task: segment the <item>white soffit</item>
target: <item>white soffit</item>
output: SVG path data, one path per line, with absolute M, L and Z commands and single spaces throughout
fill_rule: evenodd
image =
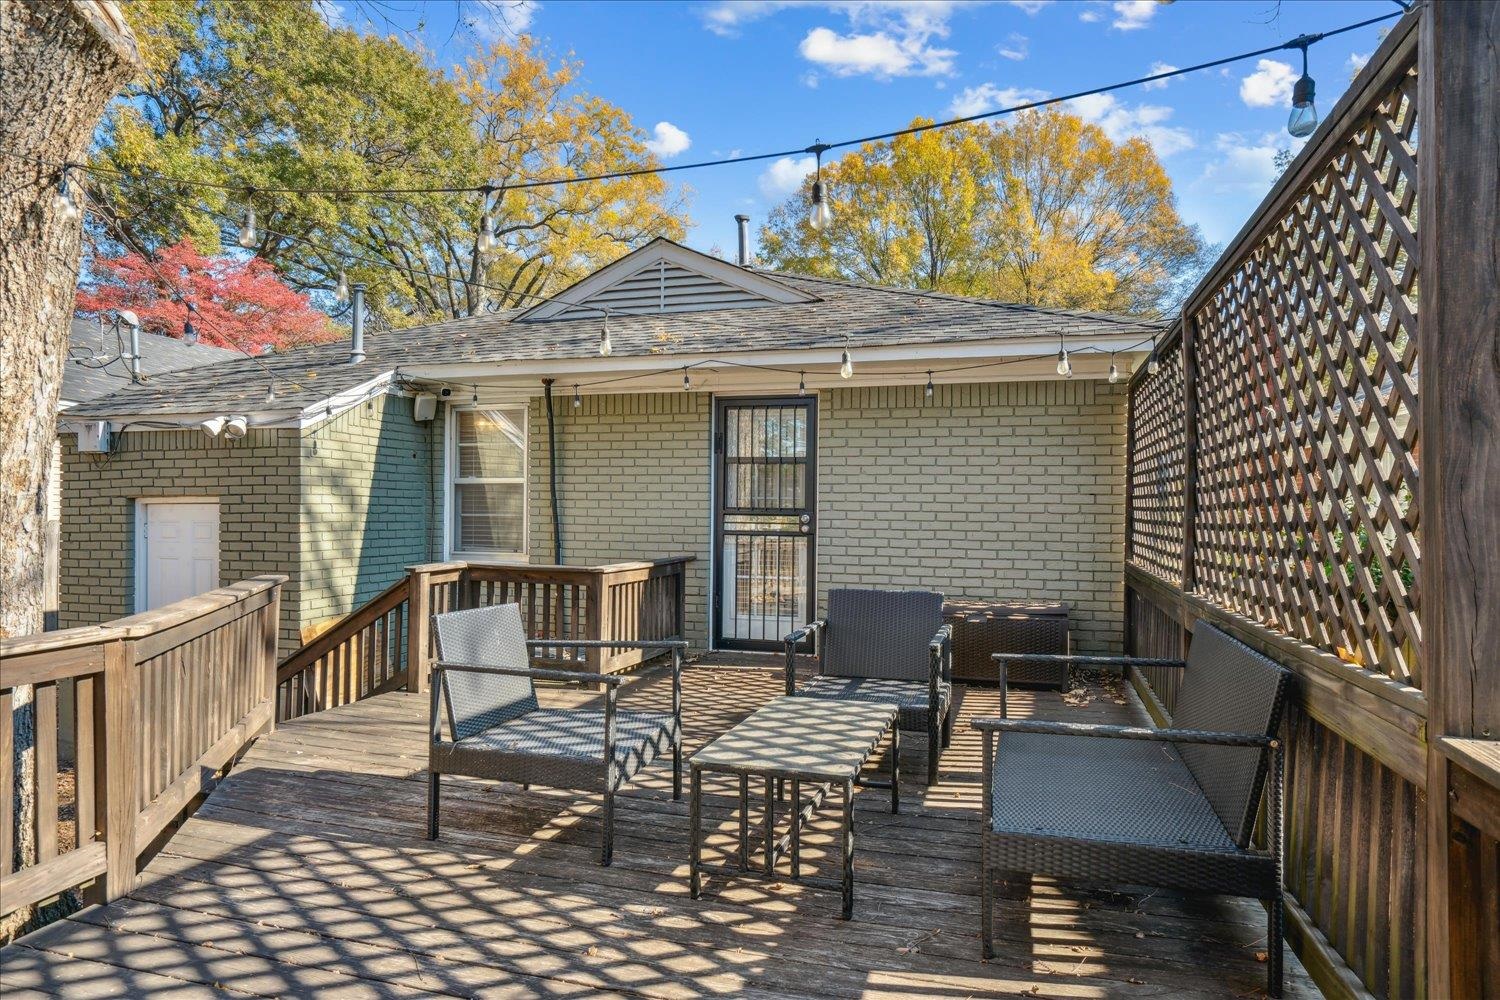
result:
M 531 308 L 515 319 L 520 322 L 614 315 L 643 315 L 738 308 L 818 301 L 817 297 L 771 278 L 725 262 L 660 238 L 585 277 L 550 301 Z

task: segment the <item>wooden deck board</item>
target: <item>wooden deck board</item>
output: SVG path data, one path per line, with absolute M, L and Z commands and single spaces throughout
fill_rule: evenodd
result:
M 687 801 L 671 801 L 669 761 L 647 770 L 617 803 L 615 864 L 598 868 L 599 804 L 585 794 L 458 779 L 444 782 L 443 836 L 435 843 L 424 840 L 426 698 L 396 692 L 292 722 L 260 740 L 148 867 L 132 896 L 58 923 L 3 951 L 6 988 L 60 996 L 212 995 L 573 997 L 577 996 L 736 997 L 1246 997 L 1263 993 L 1264 913 L 1254 902 L 1146 890 L 1088 890 L 1037 879 L 1029 901 L 998 901 L 997 955 L 990 963 L 978 960 L 979 741 L 963 720 L 997 710 L 997 691 L 971 687 L 960 694 L 960 720 L 937 787 L 923 787 L 925 740 L 904 738 L 902 815 L 886 813 L 888 795 L 873 788 L 856 796 L 856 919 L 839 921 L 837 894 L 785 883 L 709 878 L 698 902 L 687 894 Z M 779 672 L 735 668 L 751 659 L 720 657 L 685 674 L 685 745 L 690 754 L 780 691 Z M 1011 691 L 1011 715 L 1088 721 L 1140 721 L 1134 696 L 1093 688 L 1085 704 L 1069 704 L 1054 692 Z M 733 779 L 705 776 L 705 820 L 711 852 L 733 849 Z M 837 870 L 836 810 L 825 808 L 804 836 L 807 869 Z M 670 686 L 658 670 L 628 685 L 621 703 L 665 708 Z M 1303 970 L 1288 953 L 1288 997 L 1317 995 Z M 575 705 L 596 695 L 549 689 L 543 701 Z

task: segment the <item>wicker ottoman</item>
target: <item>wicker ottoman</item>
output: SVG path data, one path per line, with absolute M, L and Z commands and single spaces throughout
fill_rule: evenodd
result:
M 1064 603 L 1000 601 L 956 600 L 944 604 L 944 619 L 953 625 L 953 676 L 958 681 L 995 683 L 998 679 L 997 669 L 991 658 L 992 653 L 1069 654 L 1069 605 Z M 1008 678 L 1009 683 L 1047 685 L 1066 690 L 1069 680 L 1067 666 L 1020 664 L 1009 667 Z

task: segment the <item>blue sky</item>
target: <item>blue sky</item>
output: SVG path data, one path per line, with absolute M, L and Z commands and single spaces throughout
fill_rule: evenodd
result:
M 460 3 L 339 0 L 332 16 L 411 32 L 446 66 L 495 33 L 530 32 L 557 56 L 570 54 L 582 62 L 581 86 L 627 110 L 654 140 L 665 163 L 793 148 L 898 128 L 917 116 L 944 118 L 985 110 L 1046 94 L 1066 93 L 1148 74 L 1159 66 L 1186 66 L 1398 10 L 1390 0 L 1177 0 L 1028 0 L 888 2 L 794 0 L 594 3 L 577 0 L 464 0 Z M 1182 215 L 1214 243 L 1231 238 L 1273 182 L 1276 150 L 1297 147 L 1284 128 L 1292 85 L 1301 70 L 1297 52 L 1286 52 L 1087 100 L 1073 108 L 1117 138 L 1140 134 L 1153 144 L 1173 181 Z M 810 158 L 712 168 L 673 175 L 687 190 L 691 246 L 733 251 L 735 212 L 747 213 L 756 228 L 810 166 Z M 1381 24 L 1326 40 L 1310 50 L 1319 113 L 1326 114 L 1379 41 Z

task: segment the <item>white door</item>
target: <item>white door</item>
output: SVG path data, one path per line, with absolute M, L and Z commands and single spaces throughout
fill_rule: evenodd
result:
M 219 513 L 217 501 L 138 501 L 136 611 L 147 611 L 217 588 L 219 584 Z

